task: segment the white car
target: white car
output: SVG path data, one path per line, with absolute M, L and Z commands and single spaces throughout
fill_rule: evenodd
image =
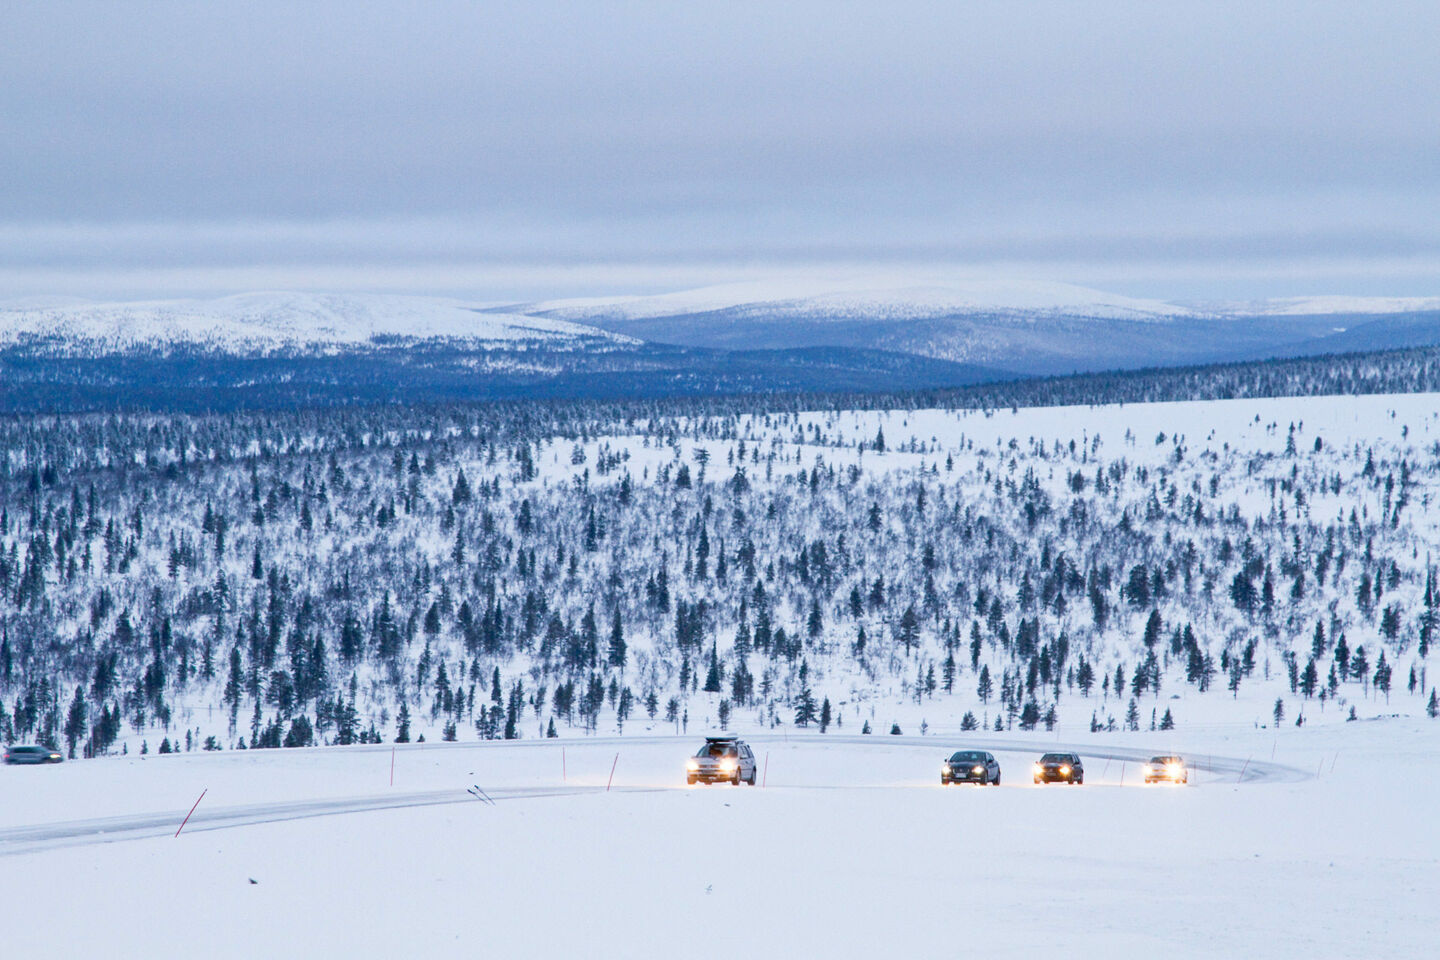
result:
M 713 736 L 706 738 L 706 742 L 695 755 L 687 761 L 687 783 L 692 785 L 698 782 L 729 782 L 737 785 L 742 782 L 755 786 L 757 770 L 753 753 L 746 743 L 733 736 Z

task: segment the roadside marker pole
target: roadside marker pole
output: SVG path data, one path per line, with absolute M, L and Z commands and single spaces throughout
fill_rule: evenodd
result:
M 1237 778 L 1237 783 L 1241 782 L 1248 767 L 1249 762 L 1253 758 L 1247 758 Z
M 1338 760 L 1339 751 L 1337 751 L 1332 760 L 1330 771 L 1331 775 L 1334 772 L 1335 764 Z M 1322 760 L 1323 763 L 1323 757 Z
M 615 769 L 618 764 L 618 751 L 612 764 L 612 768 L 609 779 L 607 781 L 606 792 L 609 792 L 613 781 L 613 777 Z
M 195 803 L 182 821 L 174 836 L 178 838 L 181 832 L 200 802 L 208 791 L 208 787 L 202 790 L 202 794 L 198 797 Z
M 566 748 L 562 746 L 562 782 L 568 782 L 568 777 L 566 759 Z
M 764 764 L 764 770 L 762 776 L 762 790 L 768 781 L 768 751 L 766 752 Z
M 394 781 L 395 751 L 396 749 L 392 743 L 392 761 L 390 767 L 390 786 L 393 787 Z
M 1123 786 L 1125 778 L 1125 764 L 1126 763 L 1122 762 L 1122 767 L 1120 777 L 1120 785 Z
M 1317 780 L 1321 775 L 1321 772 L 1323 768 L 1323 756 L 1322 756 L 1317 767 L 1317 771 L 1316 776 Z

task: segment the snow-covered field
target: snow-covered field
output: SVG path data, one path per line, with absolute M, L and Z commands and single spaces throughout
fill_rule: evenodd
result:
M 681 764 L 698 737 L 642 736 L 606 740 L 404 745 L 390 746 L 111 758 L 54 767 L 0 769 L 0 848 L 6 957 L 555 956 L 727 955 L 861 957 L 970 953 L 1009 956 L 1419 957 L 1435 948 L 1434 904 L 1440 893 L 1440 834 L 1430 813 L 1440 780 L 1440 744 L 1424 721 L 1397 720 L 1229 734 L 1112 736 L 1074 744 L 1088 762 L 1084 787 L 1033 787 L 1027 767 L 1055 736 L 988 735 L 969 741 L 996 751 L 1006 775 L 1001 788 L 939 787 L 938 759 L 961 742 L 949 737 L 770 735 L 751 738 L 765 767 L 763 787 L 684 787 Z M 1183 750 L 1200 768 L 1189 787 L 1142 787 L 1134 759 L 1169 750 Z M 179 839 L 172 834 L 203 789 L 206 796 Z M 474 783 L 496 799 L 490 806 L 464 792 Z

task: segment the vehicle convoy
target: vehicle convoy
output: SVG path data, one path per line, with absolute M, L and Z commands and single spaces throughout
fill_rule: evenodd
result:
M 756 780 L 756 763 L 750 747 L 743 741 L 733 736 L 710 736 L 695 756 L 687 761 L 687 784 L 700 783 L 729 782 L 737 785 L 743 781 L 754 787 Z
M 1084 772 L 1083 765 L 1078 755 L 1071 753 L 1046 753 L 1034 764 L 1033 775 L 1035 784 L 1061 782 L 1078 785 L 1084 783 Z
M 1143 768 L 1145 784 L 1162 783 L 1188 784 L 1188 767 L 1182 757 L 1170 755 L 1153 757 Z
M 9 764 L 31 764 L 54 763 L 62 762 L 63 758 L 62 754 L 48 747 L 37 745 L 14 745 L 7 748 L 4 755 L 4 763 Z
M 1001 781 L 1001 771 L 998 763 L 992 754 L 984 751 L 957 751 L 942 762 L 941 773 L 941 785 L 966 782 L 981 784 L 999 785 Z

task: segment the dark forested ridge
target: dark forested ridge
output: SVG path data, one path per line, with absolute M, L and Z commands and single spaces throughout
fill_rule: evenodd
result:
M 1182 367 L 1173 366 L 1049 377 L 1024 377 L 1005 370 L 898 352 L 843 346 L 801 346 L 779 349 L 716 349 L 648 343 L 468 344 L 462 341 L 384 338 L 359 346 L 246 354 L 178 345 L 110 351 L 74 351 L 43 337 L 0 348 L 0 414 L 115 412 L 198 413 L 393 404 L 441 404 L 471 401 L 648 401 L 685 397 L 740 398 L 729 409 L 756 409 L 776 403 L 790 410 L 796 405 L 891 406 L 913 404 L 975 407 L 1341 393 L 1410 392 L 1434 388 L 1440 377 L 1440 348 L 1433 347 Z
M 332 351 L 280 351 L 251 355 L 193 349 L 138 349 L 90 356 L 59 354 L 34 346 L 0 350 L 0 413 L 139 411 L 199 413 L 323 406 L 431 403 L 508 399 L 589 400 L 785 392 L 804 393 L 837 389 L 869 391 L 950 387 L 1009 377 L 1003 371 L 879 350 L 828 347 L 730 351 L 649 344 L 611 346 L 596 350 L 470 346 L 452 340 L 384 343 Z
M 1256 695 L 1303 712 L 1425 696 L 1438 597 L 1429 557 L 1440 550 L 1428 511 L 1440 487 L 1440 432 L 1432 405 L 1376 397 L 1358 426 L 1345 419 L 1360 394 L 1436 389 L 1437 351 L 1417 351 L 1007 383 L 940 392 L 349 405 L 196 415 L 148 413 L 16 416 L 0 421 L 0 739 L 41 739 L 83 753 L 128 747 L 229 748 L 402 738 L 531 736 L 659 721 L 827 724 L 911 715 L 965 714 L 961 725 L 1166 725 L 1204 715 L 1254 717 Z M 1233 407 L 1146 408 L 1140 401 L 1318 395 Z M 1128 406 L 1027 412 L 1010 408 L 1107 401 Z

